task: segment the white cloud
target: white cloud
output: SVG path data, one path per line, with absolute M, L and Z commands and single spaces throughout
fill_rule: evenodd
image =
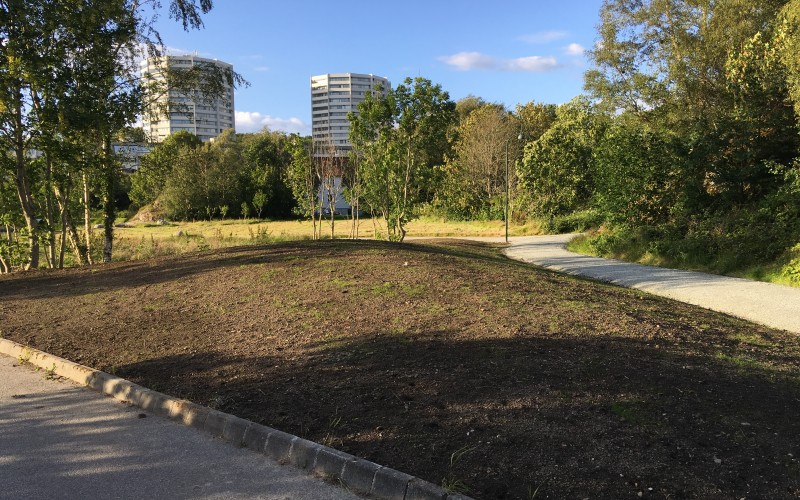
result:
M 541 32 L 520 36 L 518 39 L 526 43 L 535 44 L 544 44 L 565 38 L 569 35 L 569 32 L 552 30 L 550 31 Z
M 164 52 L 169 55 L 173 55 L 177 56 L 190 54 L 193 52 L 184 49 L 168 46 L 166 46 Z
M 165 52 L 167 55 L 176 56 L 180 56 L 193 55 L 205 58 L 213 58 L 212 54 L 208 52 L 200 52 L 192 50 L 186 50 L 184 49 L 167 46 L 166 45 Z
M 571 43 L 563 49 L 567 55 L 578 56 L 582 56 L 585 52 L 586 49 L 578 43 Z
M 558 68 L 558 63 L 555 57 L 529 56 L 501 62 L 502 66 L 509 71 L 536 72 L 545 72 Z
M 453 55 L 440 57 L 439 59 L 449 65 L 463 71 L 475 69 L 491 69 L 496 66 L 496 62 L 494 58 L 477 52 L 461 52 Z
M 257 112 L 235 111 L 236 130 L 241 133 L 256 132 L 266 127 L 273 131 L 283 131 L 289 133 L 298 133 L 302 135 L 310 135 L 310 127 L 298 118 L 294 117 L 286 119 L 265 115 Z
M 531 56 L 505 60 L 496 58 L 477 52 L 462 52 L 449 56 L 444 56 L 439 58 L 440 61 L 461 71 L 478 70 L 490 70 L 520 72 L 545 72 L 555 69 L 559 66 L 556 57 Z

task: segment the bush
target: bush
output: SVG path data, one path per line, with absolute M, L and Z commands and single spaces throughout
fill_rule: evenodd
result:
M 576 232 L 583 232 L 594 228 L 598 228 L 603 222 L 603 216 L 598 210 L 585 210 L 573 212 L 568 214 L 554 217 L 548 221 L 547 226 L 549 232 L 558 234 Z
M 790 210 L 779 216 L 773 207 L 765 206 L 775 201 L 767 199 L 763 205 L 733 209 L 726 212 L 710 212 L 659 225 L 634 227 L 623 225 L 611 225 L 590 236 L 586 244 L 595 255 L 721 273 L 740 273 L 750 268 L 773 264 L 795 246 L 800 239 L 800 218 Z M 789 256 L 783 272 L 787 278 L 792 277 L 800 265 L 799 257 Z M 800 211 L 799 206 L 793 210 Z
M 791 284 L 800 285 L 800 243 L 786 252 L 785 260 L 786 262 L 781 268 L 780 274 L 784 278 Z

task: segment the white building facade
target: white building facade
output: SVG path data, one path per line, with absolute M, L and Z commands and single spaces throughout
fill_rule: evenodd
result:
M 148 145 L 135 143 L 113 143 L 112 146 L 114 152 L 120 160 L 123 172 L 128 173 L 134 173 L 140 168 L 141 162 L 141 158 L 152 151 L 152 147 Z
M 349 122 L 347 118 L 348 113 L 357 111 L 357 105 L 364 100 L 366 94 L 380 85 L 385 95 L 390 90 L 391 84 L 388 79 L 370 74 L 342 73 L 311 76 L 312 134 L 315 156 L 329 156 L 331 152 L 340 157 L 346 157 L 352 148 L 349 139 Z
M 188 131 L 196 135 L 204 142 L 219 136 L 225 129 L 235 129 L 234 86 L 228 85 L 222 98 L 209 99 L 204 97 L 202 91 L 198 89 L 186 91 L 166 88 L 157 101 L 146 110 L 142 118 L 144 131 L 152 142 L 161 142 L 172 133 L 182 130 Z M 218 60 L 204 58 L 192 55 L 168 56 L 146 59 L 140 63 L 140 72 L 145 84 L 149 82 L 165 82 L 163 69 L 167 67 L 175 69 L 190 69 L 194 66 L 211 64 L 225 71 L 233 71 L 232 65 Z

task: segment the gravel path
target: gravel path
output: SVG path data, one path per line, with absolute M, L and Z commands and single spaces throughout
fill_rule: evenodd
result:
M 145 415 L 139 408 L 128 406 L 66 380 L 45 380 L 44 374 L 22 366 L 13 358 L 0 354 L 0 486 L 0 499 L 40 498 L 45 499 L 71 498 L 114 499 L 167 498 L 245 499 L 283 500 L 306 498 L 336 500 L 354 500 L 358 497 L 337 486 L 323 482 L 293 467 L 280 465 L 264 456 L 210 437 L 193 429 L 159 417 Z
M 774 328 L 800 334 L 800 289 L 786 286 L 703 273 L 654 267 L 582 255 L 565 250 L 565 245 L 574 235 L 550 235 L 546 236 L 520 237 L 510 238 L 510 246 L 504 251 L 508 257 L 552 270 L 593 279 L 639 290 L 721 312 Z M 502 241 L 501 238 L 487 238 L 483 241 Z

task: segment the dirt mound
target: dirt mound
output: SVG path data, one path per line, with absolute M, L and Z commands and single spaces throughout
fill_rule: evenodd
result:
M 268 425 L 484 499 L 575 498 L 795 498 L 800 490 L 797 437 L 800 433 L 800 338 L 682 303 L 536 269 L 501 257 L 497 248 L 466 242 L 396 244 L 370 241 L 326 240 L 290 242 L 64 270 L 49 270 L 0 276 L 0 325 L 2 336 L 123 377 L 142 385 Z
M 146 205 L 140 209 L 135 215 L 128 220 L 128 222 L 151 223 L 166 219 L 164 215 L 165 211 L 160 202 L 157 200 L 150 204 Z

